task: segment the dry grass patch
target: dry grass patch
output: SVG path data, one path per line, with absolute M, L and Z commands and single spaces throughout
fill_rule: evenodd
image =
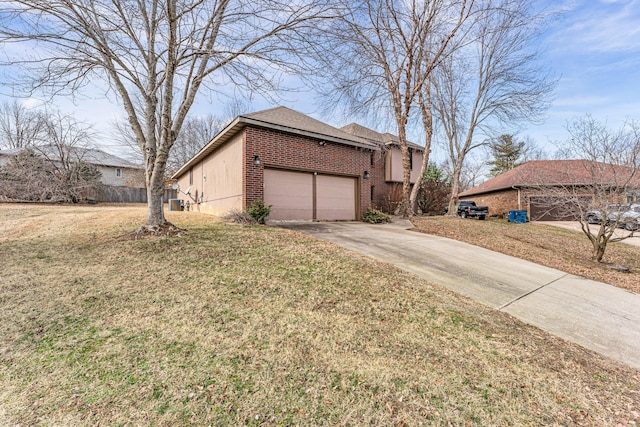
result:
M 590 260 L 591 244 L 583 233 L 547 225 L 533 223 L 517 224 L 495 219 L 483 221 L 445 217 L 422 217 L 411 220 L 417 231 L 454 239 L 527 260 L 590 279 L 610 284 L 640 294 L 640 248 L 622 243 L 613 243 L 608 245 L 603 264 Z M 629 267 L 630 273 L 613 271 L 608 267 L 612 264 Z
M 0 205 L 2 227 L 22 230 L 0 242 L 3 259 L 3 279 L 0 285 L 0 425 L 553 425 L 607 425 L 640 423 L 640 373 L 606 359 L 386 265 L 294 232 L 259 226 L 242 227 L 227 225 L 205 215 L 189 212 L 168 213 L 168 220 L 190 231 L 181 237 L 123 240 L 116 237 L 139 226 L 144 219 L 144 207 L 20 207 Z

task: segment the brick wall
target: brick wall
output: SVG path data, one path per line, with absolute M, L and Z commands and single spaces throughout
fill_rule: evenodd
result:
M 370 150 L 348 146 L 327 141 L 322 147 L 319 140 L 304 136 L 285 133 L 275 130 L 248 126 L 244 131 L 243 155 L 244 159 L 243 169 L 245 178 L 244 187 L 244 204 L 247 208 L 256 200 L 264 200 L 264 177 L 263 172 L 265 167 L 271 167 L 312 172 L 358 177 L 360 205 L 357 214 L 360 215 L 371 205 L 370 190 L 375 173 L 370 164 Z M 363 171 L 369 171 L 373 179 L 363 179 Z M 261 165 L 254 165 L 254 156 L 260 156 Z
M 374 152 L 373 165 L 371 166 L 371 185 L 374 186 L 372 205 L 375 208 L 387 213 L 393 214 L 397 211 L 402 199 L 402 182 L 388 182 L 385 177 L 388 157 L 391 153 L 391 151 L 386 150 Z

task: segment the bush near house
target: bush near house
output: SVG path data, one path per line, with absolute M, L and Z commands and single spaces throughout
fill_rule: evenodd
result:
M 368 208 L 365 212 L 362 217 L 362 221 L 374 224 L 384 223 L 388 223 L 392 221 L 391 216 L 384 213 L 376 209 Z
M 251 207 L 247 209 L 247 213 L 256 220 L 258 224 L 265 224 L 266 219 L 269 215 L 271 210 L 271 205 L 266 206 L 262 200 L 257 200 L 253 202 Z

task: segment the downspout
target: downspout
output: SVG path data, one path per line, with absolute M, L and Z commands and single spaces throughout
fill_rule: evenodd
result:
M 522 210 L 521 205 L 521 189 L 514 186 L 510 187 L 515 190 L 517 190 L 517 196 L 518 206 L 518 210 Z

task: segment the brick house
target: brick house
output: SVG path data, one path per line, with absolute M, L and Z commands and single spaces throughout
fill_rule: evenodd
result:
M 402 198 L 403 173 L 402 158 L 398 137 L 389 133 L 380 133 L 355 123 L 339 128 L 352 135 L 358 136 L 378 146 L 379 150 L 372 153 L 371 162 L 372 171 L 371 178 L 371 200 L 373 206 L 386 212 L 395 212 Z M 415 183 L 419 175 L 424 153 L 424 148 L 408 141 L 409 155 L 411 171 L 410 182 Z
M 397 174 L 395 163 L 388 165 L 395 158 L 387 153 L 394 151 L 375 139 L 361 136 L 354 130 L 357 125 L 339 129 L 285 107 L 278 107 L 237 117 L 173 175 L 181 190 L 179 196 L 183 202 L 200 211 L 220 215 L 234 209 L 240 210 L 250 206 L 258 199 L 272 206 L 269 219 L 282 220 L 357 220 L 368 207 L 377 206 L 372 200 L 383 200 L 386 196 L 385 192 L 392 188 Z M 389 180 L 385 180 L 385 170 L 389 168 Z M 418 157 L 416 153 L 415 163 L 419 165 Z M 358 126 L 361 132 L 367 128 Z
M 549 198 L 561 197 L 562 192 L 554 192 L 549 189 L 558 188 L 571 189 L 574 194 L 588 202 L 594 196 L 588 187 L 594 183 L 594 171 L 598 171 L 597 184 L 611 187 L 611 203 L 624 202 L 632 203 L 640 199 L 640 194 L 616 195 L 616 181 L 630 173 L 625 167 L 583 160 L 539 160 L 527 162 L 511 170 L 497 176 L 481 184 L 459 194 L 460 200 L 474 200 L 478 205 L 487 205 L 492 216 L 506 216 L 509 210 L 527 210 L 530 220 L 577 220 L 576 213 L 561 208 L 562 204 Z M 640 189 L 640 175 L 634 178 L 638 183 Z

